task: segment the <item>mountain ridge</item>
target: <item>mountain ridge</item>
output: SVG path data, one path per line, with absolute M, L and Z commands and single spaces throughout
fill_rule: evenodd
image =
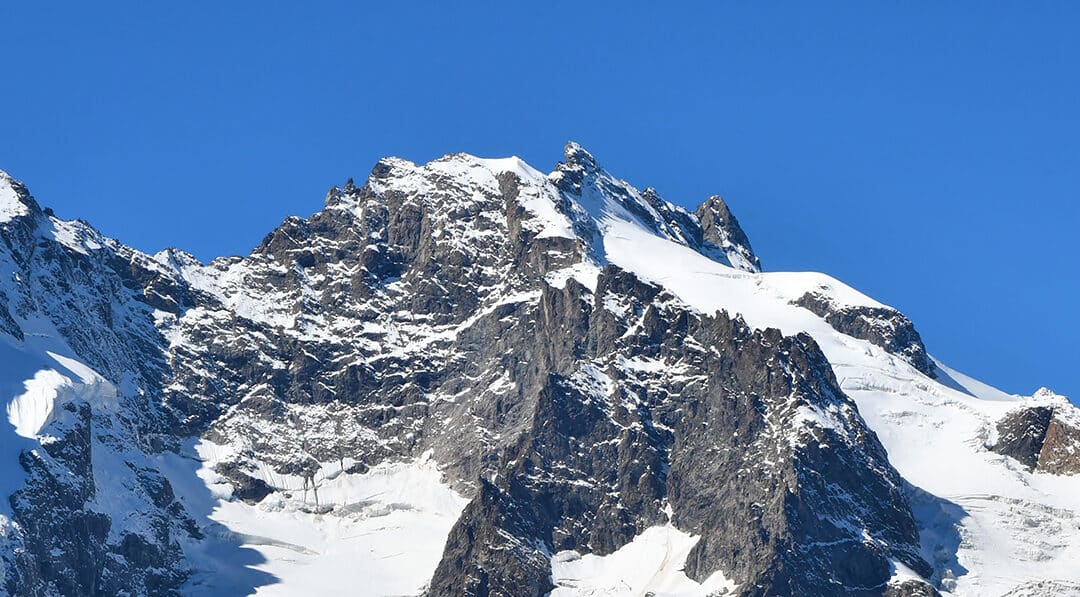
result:
M 29 208 L 3 222 L 5 279 L 32 280 L 3 287 L 0 320 L 19 354 L 36 354 L 80 390 L 43 402 L 58 416 L 38 417 L 40 401 L 16 397 L 20 438 L 60 437 L 42 444 L 46 459 L 20 463 L 29 481 L 12 516 L 27 557 L 4 556 L 8 592 L 32 585 L 37 593 L 90 594 L 105 587 L 148 592 L 206 590 L 223 575 L 236 580 L 230 591 L 299 591 L 317 581 L 284 562 L 280 549 L 316 568 L 328 565 L 307 542 L 345 550 L 325 524 L 358 531 L 382 516 L 439 530 L 446 544 L 422 548 L 431 579 L 399 578 L 400 570 L 368 570 L 390 592 L 426 591 L 430 594 L 537 594 L 588 589 L 590 579 L 558 577 L 580 557 L 613 557 L 658 526 L 691 537 L 679 586 L 685 593 L 727 588 L 740 594 L 830 594 L 839 585 L 852 594 L 929 594 L 935 590 L 969 592 L 1002 585 L 990 568 L 976 566 L 955 534 L 965 526 L 945 482 L 909 466 L 926 458 L 899 431 L 926 419 L 947 428 L 977 425 L 946 451 L 1031 488 L 1048 481 L 998 459 L 990 433 L 1017 399 L 991 396 L 930 358 L 912 324 L 901 314 L 820 273 L 763 273 L 747 237 L 722 199 L 710 197 L 695 214 L 609 175 L 583 147 L 570 143 L 563 163 L 546 176 L 515 158 L 491 160 L 455 153 L 420 166 L 399 158 L 380 159 L 366 184 L 331 188 L 324 209 L 308 218 L 288 217 L 246 257 L 223 257 L 204 264 L 176 249 L 146 255 L 103 237 L 81 222 L 65 222 Z M 398 477 L 422 479 L 433 502 L 356 500 L 355 489 Z M 1054 480 L 1043 494 L 1007 486 L 1002 495 L 1038 512 L 1071 512 Z M 205 556 L 212 549 L 265 559 L 255 567 L 277 579 L 238 574 L 232 558 L 215 563 Z M 136 525 L 100 497 L 132 499 L 152 514 Z M 93 531 L 46 550 L 47 538 L 73 523 Z M 1066 561 L 1077 542 L 1039 548 L 1043 561 Z M 64 469 L 83 482 L 77 492 L 49 480 Z M 36 529 L 23 521 L 57 518 L 62 525 Z M 1068 524 L 1071 514 L 1050 513 L 1044 524 Z M 61 338 L 61 348 L 36 347 L 37 338 Z M 8 374 L 14 384 L 32 377 L 29 369 Z M 402 541 L 385 533 L 372 550 Z M 71 584 L 57 585 L 59 570 L 71 570 Z M 185 468 L 184 458 L 201 462 L 198 472 Z M 256 537 L 261 524 L 279 535 Z M 421 470 L 437 462 L 436 480 Z

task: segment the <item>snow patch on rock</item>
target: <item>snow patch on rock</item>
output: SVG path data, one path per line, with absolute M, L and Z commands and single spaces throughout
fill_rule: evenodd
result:
M 552 581 L 556 588 L 550 593 L 550 597 L 653 595 L 657 597 L 690 597 L 734 593 L 738 585 L 725 578 L 722 572 L 715 572 L 700 584 L 686 576 L 684 569 L 687 556 L 700 539 L 668 525 L 648 527 L 632 541 L 615 552 L 605 556 L 590 554 L 584 556 L 575 551 L 562 551 L 551 557 Z

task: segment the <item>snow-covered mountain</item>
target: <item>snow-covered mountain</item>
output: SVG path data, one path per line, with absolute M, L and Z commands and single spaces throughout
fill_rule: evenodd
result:
M 724 200 L 712 196 L 694 214 L 608 174 L 587 151 L 572 142 L 555 171 L 545 175 L 516 158 L 484 159 L 456 153 L 420 166 L 398 158 L 381 159 L 364 185 L 331 189 L 324 209 L 307 219 L 288 218 L 249 255 L 202 263 L 178 249 L 147 255 L 102 236 L 84 221 L 62 221 L 38 205 L 23 185 L 0 173 L 0 385 L 8 422 L 0 430 L 0 539 L 0 587 L 11 595 L 352 595 L 1080 595 L 1080 410 L 1045 389 L 1030 397 L 1009 396 L 936 362 L 906 316 L 821 273 L 766 272 Z

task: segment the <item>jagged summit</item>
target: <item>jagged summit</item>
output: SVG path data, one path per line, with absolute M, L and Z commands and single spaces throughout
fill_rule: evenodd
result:
M 481 197 L 497 196 L 514 179 L 514 199 L 532 216 L 523 223 L 543 237 L 557 237 L 577 239 L 592 252 L 586 257 L 601 265 L 605 259 L 603 246 L 595 243 L 604 237 L 602 230 L 623 222 L 642 228 L 662 238 L 683 244 L 713 260 L 742 271 L 759 272 L 761 267 L 746 235 L 726 205 L 719 198 L 710 199 L 694 214 L 661 198 L 653 188 L 638 189 L 604 170 L 593 155 L 576 143 L 570 141 L 565 148 L 565 160 L 547 175 L 516 157 L 489 159 L 462 153 L 450 154 L 421 165 L 396 157 L 380 158 L 363 188 L 353 185 L 332 189 L 327 198 L 327 208 L 350 209 L 376 195 L 391 194 L 414 197 L 413 201 L 433 223 L 441 220 L 441 214 L 455 213 L 479 202 Z
M 41 209 L 23 184 L 12 177 L 5 171 L 0 170 L 0 222 L 8 221 L 17 217 L 41 213 Z
M 723 199 L 715 195 L 707 199 L 695 212 L 703 232 L 703 240 L 723 252 L 736 268 L 751 271 L 761 271 L 760 259 L 753 251 L 750 241 Z
M 568 141 L 564 147 L 565 164 L 572 167 L 579 167 L 589 171 L 596 171 L 599 167 L 593 155 L 579 144 L 573 141 Z

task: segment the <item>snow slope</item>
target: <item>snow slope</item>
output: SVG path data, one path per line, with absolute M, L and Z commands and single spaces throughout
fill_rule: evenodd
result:
M 687 555 L 699 539 L 683 532 L 670 525 L 649 527 L 626 546 L 607 556 L 581 555 L 573 551 L 559 552 L 552 557 L 552 580 L 557 588 L 550 593 L 551 597 L 565 597 L 580 596 L 599 597 L 652 594 L 656 597 L 702 597 L 735 591 L 737 585 L 725 579 L 721 572 L 717 572 L 700 584 L 688 578 L 683 571 Z
M 157 464 L 167 473 L 180 499 L 193 511 L 207 511 L 214 525 L 207 529 L 211 544 L 189 546 L 189 554 L 199 572 L 188 582 L 187 591 L 193 595 L 225 592 L 253 585 L 248 578 L 235 576 L 247 567 L 270 575 L 254 591 L 258 596 L 335 594 L 347 586 L 369 595 L 415 595 L 421 592 L 438 564 L 446 537 L 467 501 L 443 483 L 438 467 L 428 456 L 412 462 L 384 463 L 362 474 L 348 472 L 351 462 L 327 463 L 307 489 L 301 477 L 277 475 L 268 467 L 261 469 L 266 481 L 281 489 L 255 505 L 231 499 L 232 486 L 213 471 L 213 466 L 231 449 L 205 441 L 190 444 L 181 454 L 163 453 Z M 220 546 L 241 545 L 241 550 L 224 550 Z M 263 557 L 253 562 L 251 550 Z

